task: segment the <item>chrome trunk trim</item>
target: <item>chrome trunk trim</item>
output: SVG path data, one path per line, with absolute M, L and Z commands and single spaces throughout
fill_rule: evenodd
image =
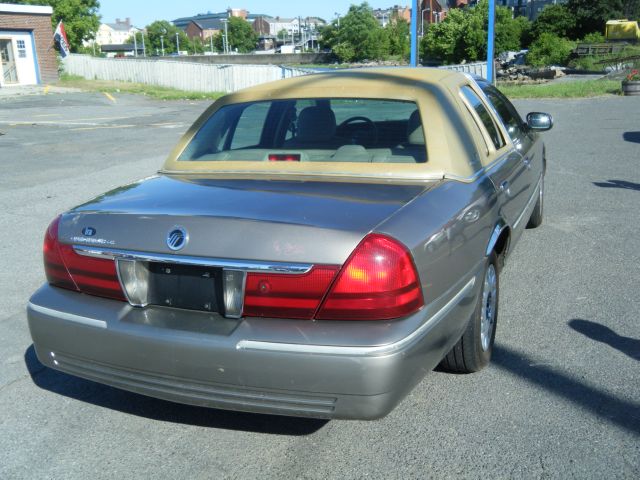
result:
M 310 271 L 313 266 L 312 264 L 255 261 L 250 261 L 204 257 L 185 256 L 170 254 L 139 252 L 126 250 L 80 245 L 73 245 L 75 252 L 81 255 L 98 258 L 109 259 L 120 259 L 149 262 L 168 263 L 199 266 L 216 267 L 231 270 L 237 270 L 247 272 L 261 272 L 291 274 L 304 274 Z

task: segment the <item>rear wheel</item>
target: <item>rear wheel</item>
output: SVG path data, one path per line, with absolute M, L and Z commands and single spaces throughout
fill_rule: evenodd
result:
M 529 220 L 525 228 L 535 228 L 541 225 L 543 221 L 543 211 L 544 201 L 543 203 L 544 195 L 544 175 L 540 182 L 540 189 L 537 201 Z
M 489 363 L 491 356 L 495 337 L 499 299 L 499 283 L 496 253 L 492 252 L 488 259 L 484 274 L 481 292 L 474 314 L 461 338 L 441 362 L 440 367 L 448 371 L 462 373 L 469 373 L 479 371 Z

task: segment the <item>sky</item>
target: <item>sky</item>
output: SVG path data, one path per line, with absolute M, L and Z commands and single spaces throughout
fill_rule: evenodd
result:
M 130 16 L 132 24 L 138 27 L 143 27 L 156 20 L 172 20 L 182 17 L 190 16 L 210 11 L 214 13 L 225 11 L 227 7 L 247 9 L 251 13 L 259 13 L 267 15 L 285 17 L 297 17 L 318 16 L 328 21 L 333 20 L 337 11 L 341 16 L 347 12 L 350 4 L 354 3 L 359 4 L 363 0 L 324 0 L 319 2 L 311 1 L 273 0 L 268 1 L 248 0 L 205 1 L 201 0 L 188 0 L 180 2 L 163 0 L 148 2 L 125 0 L 100 0 L 100 12 L 103 23 L 112 23 L 117 18 L 123 19 Z M 385 8 L 395 5 L 411 5 L 411 0 L 400 1 L 396 0 L 369 0 L 369 4 L 374 8 Z

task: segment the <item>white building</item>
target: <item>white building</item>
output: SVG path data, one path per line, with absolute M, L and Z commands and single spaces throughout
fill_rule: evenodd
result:
M 269 24 L 270 32 L 271 35 L 278 35 L 279 32 L 283 30 L 287 32 L 288 35 L 294 34 L 298 34 L 300 30 L 300 26 L 298 18 L 286 18 L 277 17 L 273 18 L 266 18 Z
M 141 30 L 131 25 L 130 18 L 127 18 L 123 21 L 117 18 L 115 23 L 102 23 L 96 33 L 95 43 L 98 45 L 105 45 L 122 44 L 126 43 L 127 39 L 135 33 L 141 32 Z M 87 44 L 91 45 L 92 41 Z
M 300 34 L 301 30 L 311 33 L 312 32 L 317 32 L 318 29 L 326 25 L 326 23 L 321 19 L 317 17 L 296 18 L 266 17 L 263 19 L 269 23 L 270 34 L 276 36 L 280 31 L 285 30 L 288 35 L 294 34 L 296 35 Z
M 53 46 L 53 32 L 51 22 L 53 10 L 51 6 L 21 5 L 0 3 L 0 88 L 18 85 L 32 85 L 52 82 L 57 80 L 58 76 L 57 70 L 56 51 Z

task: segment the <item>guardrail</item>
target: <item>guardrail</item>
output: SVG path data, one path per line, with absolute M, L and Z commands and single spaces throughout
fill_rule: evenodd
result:
M 312 70 L 274 65 L 216 65 L 169 61 L 120 58 L 98 58 L 85 55 L 71 54 L 63 60 L 65 73 L 93 79 L 132 82 L 198 92 L 229 92 L 275 80 L 307 74 Z

